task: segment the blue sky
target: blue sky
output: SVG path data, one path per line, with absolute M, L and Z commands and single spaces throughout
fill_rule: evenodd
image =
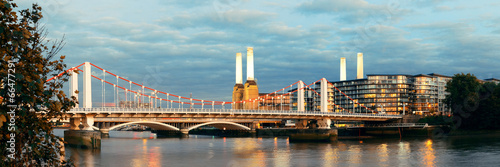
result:
M 339 62 L 341 57 L 347 57 L 347 79 L 354 79 L 356 74 L 356 52 L 364 52 L 364 74 L 387 74 L 402 73 L 406 74 L 435 73 L 450 75 L 463 72 L 475 74 L 479 78 L 500 78 L 500 2 L 494 1 L 437 0 L 385 1 L 353 0 L 271 1 L 249 1 L 227 0 L 201 1 L 190 0 L 176 1 L 148 1 L 51 0 L 39 2 L 44 10 L 44 23 L 49 32 L 49 39 L 57 39 L 66 36 L 66 46 L 60 53 L 67 56 L 66 61 L 69 67 L 88 61 L 133 81 L 164 91 L 184 96 L 193 93 L 194 98 L 230 101 L 234 79 L 235 53 L 241 52 L 246 56 L 246 46 L 254 47 L 255 63 L 255 74 L 261 92 L 272 92 L 300 80 L 309 83 L 324 77 L 333 81 L 339 80 Z M 100 99 L 100 82 L 94 82 L 95 94 L 96 99 Z M 17 1 L 21 7 L 26 7 L 34 1 Z M 107 100 L 114 95 L 108 94 Z

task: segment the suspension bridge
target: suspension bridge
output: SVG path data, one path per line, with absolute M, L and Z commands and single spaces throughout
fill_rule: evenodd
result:
M 307 120 L 316 120 L 318 129 L 329 129 L 332 120 L 356 121 L 385 121 L 401 119 L 402 115 L 394 115 L 380 114 L 364 106 L 345 94 L 324 78 L 308 85 L 300 81 L 268 94 L 246 100 L 226 102 L 222 101 L 199 99 L 177 95 L 162 91 L 134 82 L 89 62 L 85 62 L 64 72 L 70 73 L 70 95 L 78 98 L 78 94 L 82 93 L 83 99 L 79 99 L 81 106 L 79 104 L 74 108 L 66 113 L 67 122 L 71 125 L 69 130 L 98 130 L 104 133 L 117 128 L 131 124 L 138 124 L 148 126 L 155 130 L 165 130 L 178 131 L 188 135 L 190 130 L 207 125 L 222 129 L 235 130 L 251 130 L 259 128 L 261 123 L 280 121 L 284 119 L 298 120 L 295 126 L 299 128 L 306 126 Z M 351 101 L 364 109 L 366 113 L 355 113 L 334 103 L 329 99 L 327 94 L 333 91 L 339 91 Z M 306 111 L 304 107 L 304 91 L 310 91 L 320 98 L 320 111 Z M 100 86 L 91 85 L 93 79 L 101 82 L 101 106 L 95 108 L 91 103 L 99 100 L 92 99 L 92 89 Z M 79 72 L 83 72 L 83 91 L 78 90 L 78 76 Z M 297 107 L 293 111 L 290 102 L 292 98 L 297 98 Z M 236 104 L 244 104 L 252 108 L 234 109 Z M 92 74 L 93 68 L 98 70 L 94 74 L 102 72 L 102 77 L 98 77 Z M 111 93 L 113 94 L 113 100 L 109 103 L 105 97 Z M 339 109 L 344 112 L 331 112 L 332 107 Z M 48 80 L 49 83 L 62 75 L 62 73 Z M 321 82 L 319 88 L 313 87 L 317 82 Z M 108 87 L 113 88 L 111 92 Z M 113 104 L 108 106 L 103 104 Z

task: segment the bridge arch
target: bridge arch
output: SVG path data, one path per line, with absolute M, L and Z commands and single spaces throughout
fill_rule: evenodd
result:
M 194 129 L 198 128 L 202 126 L 209 125 L 214 127 L 220 129 L 226 128 L 232 130 L 250 130 L 252 129 L 248 127 L 241 124 L 236 123 L 232 122 L 222 121 L 217 121 L 215 122 L 208 122 L 200 124 L 195 125 L 188 128 L 186 129 L 189 131 L 193 129 Z
M 110 131 L 116 129 L 116 128 L 128 125 L 135 124 L 147 126 L 151 128 L 151 129 L 158 130 L 172 130 L 179 131 L 180 129 L 174 126 L 167 124 L 158 122 L 148 121 L 137 121 L 135 122 L 130 122 L 117 125 L 113 126 L 109 128 Z

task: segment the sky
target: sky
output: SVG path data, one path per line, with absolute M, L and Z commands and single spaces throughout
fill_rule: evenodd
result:
M 356 74 L 356 52 L 364 53 L 364 74 L 420 74 L 437 73 L 450 76 L 459 73 L 473 73 L 480 79 L 500 78 L 500 2 L 481 0 L 476 1 L 460 0 L 316 0 L 304 1 L 282 0 L 272 1 L 206 0 L 147 0 L 143 1 L 127 0 L 49 0 L 37 2 L 43 9 L 43 23 L 49 32 L 48 39 L 53 41 L 65 37 L 65 46 L 59 54 L 66 55 L 65 63 L 71 68 L 87 61 L 130 80 L 169 93 L 201 99 L 211 100 L 230 101 L 235 80 L 235 54 L 241 52 L 243 56 L 243 77 L 246 78 L 246 47 L 254 47 L 255 75 L 261 92 L 273 92 L 301 80 L 310 83 L 322 78 L 332 81 L 339 81 L 340 58 L 345 56 L 347 63 L 347 79 L 354 79 Z M 93 101 L 100 101 L 102 87 L 100 82 L 93 81 Z M 29 7 L 33 0 L 16 1 L 21 8 Z M 106 99 L 113 99 L 112 87 L 107 86 Z M 102 72 L 93 67 L 94 75 L 102 77 Z M 108 75 L 106 80 L 117 82 Z

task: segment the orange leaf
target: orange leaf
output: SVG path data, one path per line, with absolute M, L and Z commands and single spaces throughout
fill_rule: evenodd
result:
M 8 121 L 7 120 L 5 116 L 6 115 L 0 115 L 0 127 L 2 127 L 4 122 Z

